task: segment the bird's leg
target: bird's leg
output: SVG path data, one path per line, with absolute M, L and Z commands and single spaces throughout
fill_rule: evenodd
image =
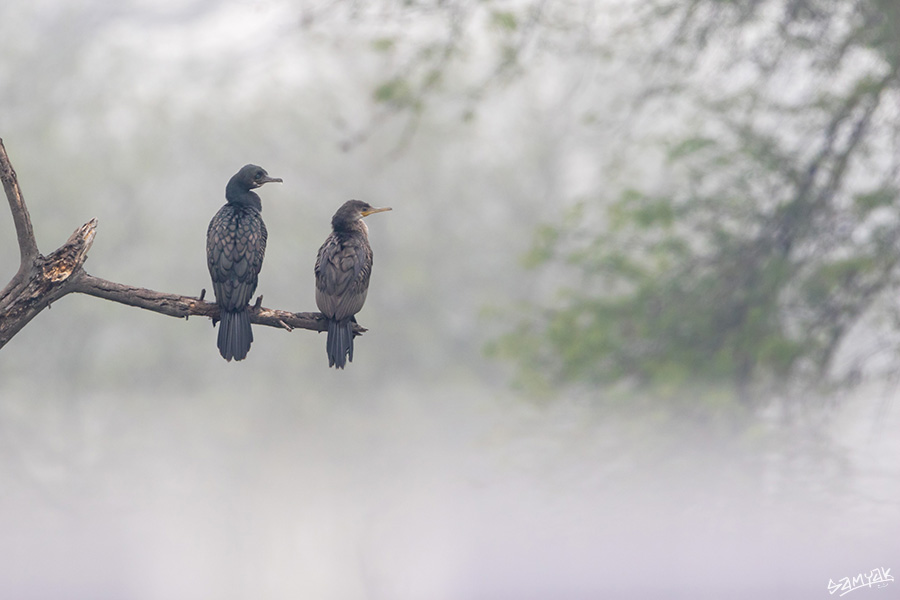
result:
M 360 326 L 361 331 L 359 331 L 353 330 L 352 335 L 354 338 L 362 335 L 362 332 L 367 331 L 367 329 L 363 327 Z M 352 323 L 357 324 L 358 326 L 358 322 L 354 314 L 351 318 Z

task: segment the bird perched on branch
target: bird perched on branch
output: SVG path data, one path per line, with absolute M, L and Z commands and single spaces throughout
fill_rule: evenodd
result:
M 228 182 L 225 195 L 227 202 L 217 213 L 210 222 L 207 234 L 207 260 L 217 304 L 220 310 L 220 320 L 217 343 L 220 353 L 227 361 L 245 359 L 253 339 L 248 308 L 248 304 L 255 291 L 266 248 L 267 231 L 261 216 L 261 199 L 253 190 L 269 182 L 282 182 L 281 178 L 273 178 L 261 167 L 249 164 L 241 168 Z
M 366 298 L 373 261 L 373 254 L 368 239 L 368 228 L 362 219 L 368 215 L 391 210 L 391 208 L 374 208 L 368 203 L 357 200 L 350 200 L 341 206 L 332 219 L 332 232 L 319 250 L 315 266 L 316 286 L 316 302 L 319 309 L 328 320 L 326 348 L 330 367 L 344 368 L 347 360 L 353 360 L 353 338 L 352 323 L 356 322 L 354 315 L 361 310 Z

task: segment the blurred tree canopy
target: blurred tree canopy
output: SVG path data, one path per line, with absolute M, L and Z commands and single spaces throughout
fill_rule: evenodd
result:
M 524 381 L 538 387 L 566 383 L 629 383 L 668 390 L 701 382 L 727 386 L 746 402 L 759 393 L 796 385 L 840 385 L 859 377 L 865 357 L 881 351 L 895 365 L 896 345 L 853 334 L 867 327 L 871 331 L 897 331 L 900 323 L 896 302 L 900 229 L 897 207 L 900 155 L 900 7 L 891 0 L 836 2 L 828 0 L 695 0 L 691 2 L 660 1 L 648 3 L 632 26 L 651 41 L 644 90 L 634 101 L 635 111 L 643 114 L 644 145 L 633 155 L 623 146 L 623 160 L 652 161 L 656 151 L 660 176 L 630 179 L 605 171 L 610 185 L 584 196 L 566 216 L 539 229 L 526 264 L 549 279 L 561 272 L 573 274 L 547 298 L 527 304 L 517 326 L 491 346 L 494 353 L 517 361 Z M 856 358 L 845 358 L 847 347 L 857 348 Z

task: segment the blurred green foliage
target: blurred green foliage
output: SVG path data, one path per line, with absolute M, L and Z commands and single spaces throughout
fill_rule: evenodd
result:
M 674 23 L 678 32 L 663 50 L 672 88 L 692 90 L 701 124 L 670 137 L 653 130 L 654 140 L 666 140 L 666 187 L 621 182 L 620 191 L 598 191 L 556 222 L 540 226 L 524 262 L 537 275 L 568 269 L 578 274 L 547 300 L 525 304 L 518 324 L 488 347 L 491 354 L 514 359 L 520 367 L 520 380 L 532 390 L 549 390 L 565 384 L 625 384 L 665 391 L 687 389 L 700 384 L 732 389 L 732 397 L 750 405 L 757 394 L 796 386 L 828 388 L 851 382 L 858 373 L 835 359 L 854 327 L 896 283 L 899 235 L 897 160 L 890 157 L 890 139 L 899 132 L 890 119 L 900 101 L 898 8 L 876 0 L 848 5 L 813 1 L 715 2 L 699 0 L 680 7 L 675 3 L 658 2 L 651 18 Z M 738 51 L 723 76 L 748 80 L 745 86 L 706 89 L 718 74 L 694 72 L 726 43 Z M 788 84 L 802 66 L 801 82 L 792 90 Z

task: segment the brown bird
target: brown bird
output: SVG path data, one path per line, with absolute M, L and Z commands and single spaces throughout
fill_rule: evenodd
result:
M 352 323 L 356 322 L 354 315 L 361 310 L 366 299 L 373 260 L 373 253 L 368 240 L 368 228 L 362 219 L 368 215 L 391 210 L 391 208 L 375 208 L 363 201 L 351 200 L 341 206 L 332 219 L 332 231 L 319 250 L 315 266 L 316 286 L 316 301 L 319 309 L 328 320 L 326 348 L 330 367 L 344 368 L 347 360 L 353 361 L 353 338 Z

